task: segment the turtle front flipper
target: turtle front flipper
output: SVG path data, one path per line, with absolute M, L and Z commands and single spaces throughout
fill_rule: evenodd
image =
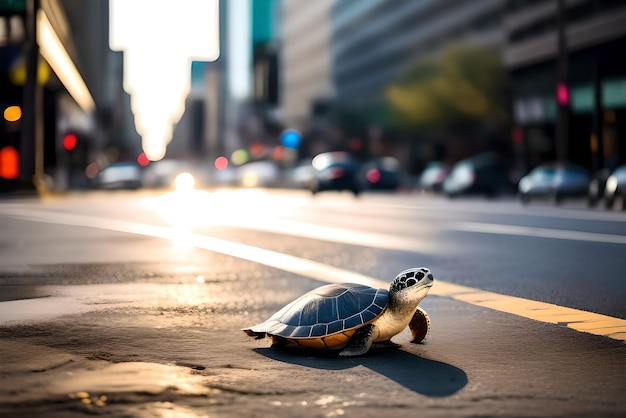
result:
M 348 357 L 349 356 L 357 356 L 362 355 L 368 352 L 374 340 L 374 334 L 375 324 L 368 324 L 356 330 L 346 346 L 339 352 L 339 355 Z
M 430 328 L 430 321 L 427 313 L 422 309 L 419 306 L 409 324 L 409 328 L 412 334 L 412 343 L 421 343 L 428 333 Z

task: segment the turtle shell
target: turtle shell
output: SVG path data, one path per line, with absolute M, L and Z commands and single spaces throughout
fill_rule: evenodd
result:
M 245 331 L 250 335 L 256 335 L 267 334 L 277 340 L 309 348 L 324 349 L 340 348 L 346 344 L 350 338 L 359 327 L 374 322 L 384 311 L 388 301 L 388 290 L 375 288 L 363 285 L 349 283 L 324 285 L 305 294 L 284 307 L 264 322 Z

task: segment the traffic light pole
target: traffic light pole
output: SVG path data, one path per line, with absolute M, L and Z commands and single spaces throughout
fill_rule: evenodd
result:
M 557 84 L 555 93 L 557 94 L 557 110 L 556 133 L 556 159 L 560 161 L 565 161 L 568 157 L 568 136 L 569 114 L 569 98 L 568 71 L 568 59 L 565 22 L 565 0 L 557 0 Z M 558 89 L 563 87 L 566 97 L 562 100 L 560 99 Z
M 37 75 L 39 60 L 39 49 L 37 41 L 37 12 L 40 7 L 41 0 L 27 0 L 25 21 L 26 33 L 26 82 L 23 89 L 23 119 L 20 149 L 21 160 L 20 167 L 21 176 L 20 180 L 29 187 L 34 185 L 38 191 L 42 191 L 43 185 L 43 117 L 42 113 L 43 91 L 37 80 Z

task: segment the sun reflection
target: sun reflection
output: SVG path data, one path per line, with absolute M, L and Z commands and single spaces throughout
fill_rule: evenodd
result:
M 144 206 L 156 213 L 175 229 L 171 237 L 177 251 L 187 252 L 194 246 L 192 232 L 201 227 L 212 226 L 229 226 L 246 225 L 262 223 L 295 210 L 306 202 L 301 200 L 274 195 L 258 189 L 221 189 L 214 191 L 199 190 L 193 188 L 193 176 L 183 176 L 176 180 L 176 190 L 144 200 Z

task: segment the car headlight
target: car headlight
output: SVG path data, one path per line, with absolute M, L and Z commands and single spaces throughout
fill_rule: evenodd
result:
M 194 176 L 187 172 L 184 172 L 177 175 L 175 179 L 175 189 L 179 191 L 188 191 L 193 189 L 195 185 L 195 181 Z
M 518 186 L 519 191 L 523 193 L 527 193 L 530 189 L 530 182 L 528 178 L 524 177 L 519 181 Z
M 609 176 L 606 182 L 606 192 L 611 194 L 615 192 L 618 184 L 617 177 L 613 175 L 612 175 L 610 176 Z

